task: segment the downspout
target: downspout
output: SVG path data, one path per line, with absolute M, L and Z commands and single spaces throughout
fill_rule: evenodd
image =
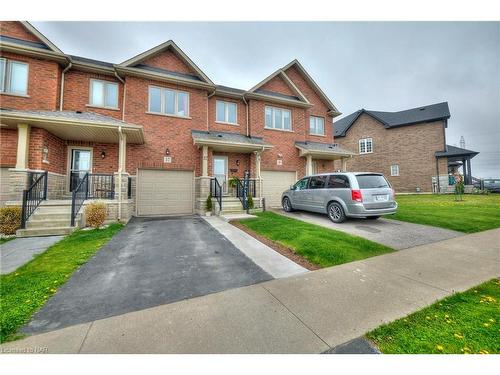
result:
M 122 79 L 115 70 L 114 73 L 114 74 L 119 81 L 123 84 L 123 88 L 122 103 L 122 121 L 124 121 L 125 109 L 126 90 L 126 85 L 125 80 Z
M 119 155 L 118 183 L 119 188 L 118 193 L 118 215 L 119 221 L 121 221 L 122 215 L 122 172 L 123 172 L 121 163 L 122 159 L 122 155 Z M 125 109 L 126 89 L 126 85 L 125 80 L 122 79 L 115 70 L 114 74 L 119 81 L 123 84 L 122 108 L 122 121 L 124 121 Z M 119 134 L 119 153 L 124 151 L 121 150 L 123 134 L 122 133 L 122 126 L 120 123 L 118 128 Z
M 207 95 L 207 131 L 209 131 L 209 99 L 215 95 L 216 91 L 216 88 L 213 92 Z
M 249 110 L 248 101 L 247 103 L 246 99 L 244 95 L 242 97 L 246 107 L 246 136 L 248 137 L 250 136 L 249 131 Z
M 63 109 L 63 102 L 64 90 L 65 74 L 72 66 L 73 65 L 70 58 L 68 58 L 68 60 L 69 64 L 66 67 L 62 72 L 61 78 L 60 95 L 59 107 L 59 111 L 62 111 Z

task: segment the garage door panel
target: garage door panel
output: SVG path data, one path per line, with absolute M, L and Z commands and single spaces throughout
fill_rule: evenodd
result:
M 194 190 L 193 172 L 189 171 L 142 170 L 139 170 L 138 176 L 137 199 L 137 211 L 140 216 L 179 215 L 193 213 L 194 198 L 193 194 Z
M 266 200 L 266 206 L 271 207 L 281 207 L 281 196 L 283 192 L 296 182 L 296 172 L 268 171 L 262 171 L 261 176 L 263 180 L 263 195 Z

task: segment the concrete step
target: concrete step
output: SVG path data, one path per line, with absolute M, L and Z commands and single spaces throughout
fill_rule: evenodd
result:
M 37 211 L 35 211 L 32 215 L 29 220 L 68 220 L 68 223 L 71 218 L 71 213 L 61 213 L 53 212 L 41 213 Z M 77 214 L 77 218 L 81 218 L 81 213 Z
M 74 227 L 66 226 L 64 227 L 53 227 L 47 228 L 25 229 L 21 229 L 17 230 L 16 235 L 18 237 L 29 237 L 42 236 L 63 235 L 67 235 L 71 233 L 77 228 Z
M 71 220 L 71 219 L 68 215 L 68 218 L 53 220 L 42 219 L 34 218 L 29 220 L 26 224 L 27 228 L 25 229 L 39 229 L 46 228 L 63 227 L 70 226 Z M 76 227 L 79 227 L 80 221 L 76 219 L 75 223 Z

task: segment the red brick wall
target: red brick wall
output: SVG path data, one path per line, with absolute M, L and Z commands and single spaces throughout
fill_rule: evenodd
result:
M 141 62 L 141 64 L 147 65 L 153 67 L 159 68 L 182 73 L 197 74 L 177 56 L 173 52 L 169 51 L 164 51 Z
M 17 129 L 8 129 L 0 128 L 0 167 L 15 167 L 16 163 L 17 145 Z
M 44 129 L 33 127 L 30 130 L 29 153 L 29 168 L 37 170 L 45 170 L 56 173 L 62 174 L 66 174 L 66 148 L 65 141 L 62 140 Z M 48 148 L 48 163 L 43 162 L 43 148 L 46 144 Z
M 280 93 L 285 95 L 296 96 L 296 93 L 290 89 L 290 88 L 284 81 L 281 77 L 282 76 L 277 76 L 272 79 L 262 86 L 260 88 L 264 90 Z
M 246 135 L 246 108 L 245 103 L 241 100 L 226 98 L 218 96 L 212 96 L 209 100 L 209 111 L 208 115 L 209 121 L 209 131 L 217 131 L 237 133 L 241 134 Z M 216 122 L 216 102 L 217 100 L 235 103 L 237 104 L 237 121 L 238 125 L 224 124 Z
M 5 93 L 0 93 L 1 108 L 19 109 L 22 110 L 30 109 L 47 110 L 56 110 L 58 105 L 58 82 L 60 79 L 60 67 L 56 62 L 44 60 L 26 56 L 5 52 L 1 52 L 0 56 L 10 59 L 27 63 L 29 64 L 28 81 L 28 92 L 27 96 L 12 95 Z
M 36 42 L 41 42 L 41 40 L 39 39 L 26 29 L 20 22 L 16 21 L 0 21 L 0 31 L 1 35 L 3 35 L 19 39 L 31 41 Z
M 65 74 L 64 95 L 63 110 L 84 111 L 89 111 L 120 119 L 122 118 L 122 113 L 123 85 L 115 78 L 111 76 L 92 73 L 71 69 Z M 90 79 L 95 79 L 113 82 L 119 84 L 118 103 L 119 110 L 107 109 L 93 106 L 89 106 L 90 98 Z
M 335 140 L 341 146 L 357 153 L 359 152 L 358 139 L 367 138 L 373 138 L 373 153 L 358 155 L 347 161 L 347 167 L 349 171 L 365 171 L 383 173 L 391 183 L 397 192 L 416 192 L 416 186 L 427 192 L 432 191 L 432 176 L 436 176 L 436 160 L 433 153 L 444 150 L 444 126 L 442 121 L 412 125 L 390 129 L 386 129 L 382 124 L 367 114 L 362 114 L 346 133 L 346 137 L 340 137 Z M 399 165 L 399 176 L 390 176 L 390 167 L 393 163 Z M 446 167 L 440 166 L 440 173 L 446 174 Z M 339 162 L 336 168 L 340 168 Z
M 207 91 L 196 89 L 133 77 L 127 77 L 125 116 L 125 121 L 144 126 L 145 145 L 127 145 L 129 151 L 127 155 L 127 172 L 134 174 L 138 167 L 150 167 L 170 169 L 176 169 L 195 170 L 198 177 L 200 174 L 201 164 L 200 152 L 193 142 L 191 134 L 191 129 L 202 130 L 207 130 Z M 160 115 L 148 114 L 148 85 L 171 88 L 189 92 L 189 119 Z M 163 159 L 167 147 L 170 151 L 173 163 L 164 163 Z
M 68 147 L 75 148 L 81 147 L 85 148 L 90 147 L 92 148 L 92 173 L 99 173 L 112 174 L 118 172 L 118 144 L 116 143 L 111 144 L 94 142 L 89 142 L 67 141 Z M 105 154 L 104 159 L 100 156 L 104 150 Z

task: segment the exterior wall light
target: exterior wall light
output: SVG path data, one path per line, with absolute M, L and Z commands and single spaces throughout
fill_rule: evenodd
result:
M 101 153 L 101 159 L 105 159 L 106 155 L 106 151 L 104 150 L 102 150 Z

